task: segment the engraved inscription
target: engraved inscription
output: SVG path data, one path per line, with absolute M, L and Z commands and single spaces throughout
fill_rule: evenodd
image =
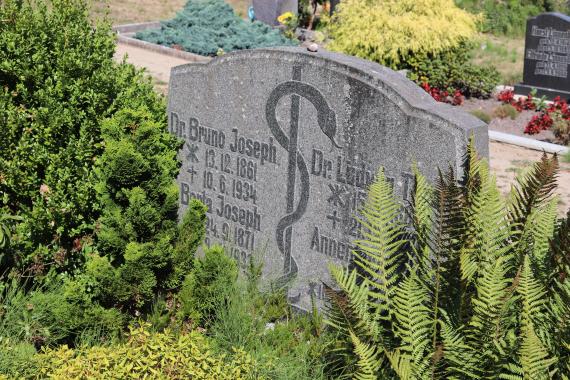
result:
M 202 201 L 208 207 L 205 242 L 208 246 L 216 242 L 225 244 L 230 256 L 235 258 L 241 267 L 247 266 L 250 258 L 258 244 L 256 233 L 261 231 L 263 223 L 263 213 L 258 207 L 258 176 L 259 166 L 278 163 L 277 149 L 272 136 L 263 141 L 241 135 L 235 127 L 229 135 L 220 129 L 205 126 L 194 116 L 183 121 L 176 112 L 170 112 L 169 131 L 185 141 L 183 151 L 184 163 L 188 181 L 180 180 L 180 204 L 187 206 L 192 198 Z
M 531 36 L 539 38 L 537 49 L 527 49 L 525 59 L 537 61 L 534 73 L 536 75 L 541 75 L 553 77 L 568 78 L 568 64 L 570 64 L 570 31 L 560 31 L 556 30 L 551 27 L 543 28 L 533 25 L 531 31 Z

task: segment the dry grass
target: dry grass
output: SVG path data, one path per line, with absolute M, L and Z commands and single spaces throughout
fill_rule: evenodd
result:
M 109 11 L 109 15 L 114 25 L 163 20 L 173 17 L 185 4 L 188 0 L 93 0 L 93 13 L 95 17 L 100 17 Z M 251 0 L 226 0 L 226 2 L 233 6 L 237 13 L 243 17 L 247 17 L 247 9 Z
M 521 81 L 522 79 L 524 56 L 524 38 L 500 37 L 488 35 L 481 36 L 480 48 L 476 50 L 473 59 L 474 63 L 484 65 L 491 65 L 497 68 L 502 77 L 502 84 L 511 85 Z

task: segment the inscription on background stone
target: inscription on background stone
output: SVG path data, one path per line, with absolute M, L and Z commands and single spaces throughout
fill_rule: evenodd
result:
M 275 26 L 279 25 L 277 17 L 286 12 L 298 13 L 298 0 L 253 0 L 253 6 L 255 14 L 256 19 L 265 23 L 269 25 Z
M 244 51 L 221 56 L 206 64 L 190 64 L 174 68 L 171 74 L 169 100 L 169 130 L 186 141 L 181 153 L 183 166 L 178 179 L 180 190 L 180 215 L 184 212 L 191 198 L 200 199 L 209 207 L 206 244 L 221 243 L 243 268 L 252 255 L 264 261 L 264 277 L 275 280 L 287 278 L 291 280 L 288 293 L 290 301 L 301 308 L 309 309 L 311 296 L 323 299 L 322 281 L 329 281 L 328 262 L 348 265 L 354 239 L 359 237 L 360 227 L 354 216 L 365 200 L 367 187 L 373 180 L 378 168 L 383 167 L 397 194 L 404 202 L 409 201 L 414 184 L 411 167 L 414 161 L 432 181 L 437 175 L 437 167 L 453 167 L 459 171 L 469 136 L 473 134 L 481 154 L 488 155 L 487 126 L 477 119 L 449 106 L 438 104 L 421 89 L 401 75 L 371 62 L 328 52 L 310 53 L 298 47 Z
M 570 16 L 558 13 L 545 13 L 527 20 L 525 44 L 525 52 L 523 82 L 515 86 L 515 93 L 522 95 L 528 95 L 532 89 L 536 88 L 538 96 L 545 96 L 552 100 L 556 95 L 566 99 L 570 98 L 570 79 L 568 67 L 570 63 Z

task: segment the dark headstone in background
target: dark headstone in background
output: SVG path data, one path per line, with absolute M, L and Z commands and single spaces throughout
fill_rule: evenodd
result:
M 330 14 L 331 16 L 334 12 L 336 8 L 336 7 L 340 2 L 340 0 L 330 0 Z
M 320 301 L 323 297 L 322 281 L 330 281 L 328 263 L 348 265 L 354 240 L 360 236 L 359 222 L 354 218 L 366 197 L 368 188 L 379 168 L 384 166 L 386 175 L 403 205 L 411 199 L 413 188 L 412 164 L 416 162 L 420 170 L 433 182 L 438 176 L 438 167 L 446 170 L 450 165 L 460 173 L 468 139 L 473 134 L 480 153 L 488 157 L 488 134 L 486 124 L 456 108 L 435 102 L 426 92 L 400 74 L 369 61 L 323 51 L 312 53 L 300 48 L 281 48 L 242 51 L 223 55 L 206 64 L 189 64 L 172 69 L 169 89 L 169 130 L 186 141 L 180 153 L 183 164 L 179 177 L 181 216 L 193 196 L 209 205 L 206 244 L 220 243 L 244 268 L 252 255 L 263 258 L 265 279 L 290 278 L 289 301 L 300 308 L 310 310 L 312 294 Z
M 532 89 L 537 89 L 537 96 L 545 96 L 551 100 L 558 96 L 564 99 L 570 99 L 570 78 L 569 74 L 570 54 L 570 16 L 558 13 L 545 13 L 529 19 L 528 18 L 526 30 L 523 82 L 515 86 L 515 93 L 521 95 L 528 95 Z
M 298 0 L 253 0 L 253 6 L 256 20 L 260 21 L 272 26 L 280 25 L 278 24 L 277 17 L 286 12 L 298 13 Z

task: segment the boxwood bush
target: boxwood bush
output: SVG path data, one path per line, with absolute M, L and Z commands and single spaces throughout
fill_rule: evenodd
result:
M 135 37 L 139 39 L 158 44 L 182 49 L 186 51 L 206 56 L 215 56 L 219 51 L 230 52 L 235 50 L 250 49 L 266 47 L 294 45 L 295 43 L 281 34 L 278 30 L 272 28 L 262 22 L 247 22 L 234 13 L 233 8 L 222 0 L 189 0 L 183 9 L 173 19 L 162 22 L 160 30 L 149 30 L 137 33 Z

